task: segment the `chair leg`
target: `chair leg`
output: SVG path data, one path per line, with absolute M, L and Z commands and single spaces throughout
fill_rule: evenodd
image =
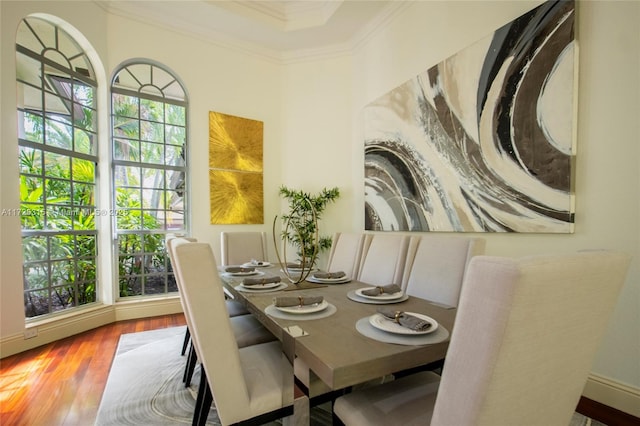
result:
M 188 328 L 186 328 L 183 344 L 181 352 L 181 355 L 184 356 L 186 352 L 190 339 L 190 332 Z
M 204 384 L 206 380 L 204 373 L 204 368 L 205 367 L 201 366 L 201 372 L 202 372 L 195 405 L 193 417 L 192 422 L 192 426 L 197 426 L 200 415 L 200 408 L 204 399 L 205 388 Z
M 190 387 L 191 381 L 195 368 L 197 361 L 197 355 L 192 341 L 187 360 L 183 377 L 183 382 L 185 383 L 185 387 Z
M 192 425 L 193 426 L 202 426 L 206 425 L 208 414 L 212 404 L 213 400 L 212 394 L 209 385 L 204 368 L 201 364 L 201 376 L 200 381 Z

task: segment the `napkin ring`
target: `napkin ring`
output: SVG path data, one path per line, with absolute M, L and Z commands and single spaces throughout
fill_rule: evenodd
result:
M 298 296 L 299 302 L 299 306 L 301 307 L 305 304 L 303 303 L 304 301 L 304 297 L 302 296 Z
M 375 287 L 379 290 L 379 294 L 383 294 L 384 292 L 384 288 L 381 286 L 380 286 Z
M 403 312 L 401 311 L 396 311 L 394 317 L 394 321 L 399 324 L 400 324 L 400 317 Z

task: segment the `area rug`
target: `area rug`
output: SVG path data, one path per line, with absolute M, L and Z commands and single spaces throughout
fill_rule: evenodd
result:
M 168 425 L 191 424 L 199 380 L 199 368 L 197 368 L 189 388 L 185 387 L 182 378 L 187 357 L 180 355 L 185 331 L 185 326 L 122 335 L 112 365 L 97 416 L 96 425 L 104 426 L 127 425 Z M 216 412 L 213 407 L 209 414 L 207 424 L 221 425 Z
M 199 380 L 199 367 L 195 371 L 191 386 L 187 389 L 182 381 L 186 358 L 180 354 L 185 331 L 185 326 L 122 335 L 115 355 L 97 416 L 96 425 L 100 426 L 151 425 L 170 425 L 191 424 Z M 311 414 L 311 425 L 316 426 L 331 425 L 331 416 L 326 407 L 316 407 Z M 604 424 L 575 413 L 569 426 L 605 426 Z M 207 425 L 221 425 L 219 418 L 213 405 L 207 420 Z M 279 421 L 270 425 L 279 425 Z

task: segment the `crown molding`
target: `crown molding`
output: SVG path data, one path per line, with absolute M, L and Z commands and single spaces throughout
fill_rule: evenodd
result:
M 375 18 L 359 31 L 349 41 L 318 47 L 310 48 L 281 50 L 268 48 L 257 43 L 249 42 L 223 32 L 193 25 L 188 21 L 177 16 L 173 16 L 168 20 L 166 15 L 151 8 L 144 8 L 145 2 L 124 6 L 124 2 L 99 0 L 93 1 L 109 14 L 133 20 L 142 23 L 159 27 L 227 49 L 263 59 L 269 62 L 283 65 L 292 63 L 309 61 L 342 56 L 350 54 L 364 44 L 393 20 L 395 16 L 410 5 L 413 1 L 390 1 Z M 256 7 L 263 2 L 252 1 L 250 6 L 244 1 L 242 7 Z M 205 2 L 224 3 L 233 3 L 238 7 L 239 2 L 217 2 L 213 0 L 208 0 Z M 272 3 L 306 3 L 297 1 L 269 2 Z M 335 3 L 330 0 L 320 3 Z

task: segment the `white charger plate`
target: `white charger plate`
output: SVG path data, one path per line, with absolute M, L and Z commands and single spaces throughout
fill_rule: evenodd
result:
M 323 310 L 328 307 L 328 301 L 324 300 L 317 304 L 310 305 L 281 307 L 275 306 L 277 310 L 287 313 L 296 314 L 306 314 L 318 312 Z
M 320 278 L 314 277 L 312 274 L 307 277 L 307 281 L 308 281 L 316 283 L 337 284 L 347 283 L 351 281 L 351 278 L 345 276 L 338 278 Z
M 369 290 L 372 288 L 363 288 L 355 290 L 355 294 L 359 296 L 367 299 L 378 300 L 393 300 L 403 298 L 404 294 L 403 290 L 398 292 L 389 294 L 385 293 L 379 295 L 373 296 L 363 294 L 363 291 Z
M 244 272 L 225 272 L 224 274 L 228 276 L 237 277 L 242 277 L 258 275 L 264 275 L 264 272 L 255 270 L 254 271 Z
M 405 314 L 412 315 L 428 322 L 432 325 L 427 330 L 421 331 L 413 330 L 403 326 L 385 317 L 384 315 L 377 313 L 369 317 L 369 323 L 374 327 L 381 330 L 395 334 L 410 335 L 419 335 L 428 334 L 434 332 L 438 327 L 437 321 L 432 318 L 422 314 L 409 312 L 405 312 Z
M 283 283 L 281 282 L 272 282 L 274 283 L 269 283 L 252 285 L 248 285 L 248 286 L 244 285 L 244 283 L 240 284 L 244 289 L 255 290 L 265 290 L 274 288 L 279 286 Z

